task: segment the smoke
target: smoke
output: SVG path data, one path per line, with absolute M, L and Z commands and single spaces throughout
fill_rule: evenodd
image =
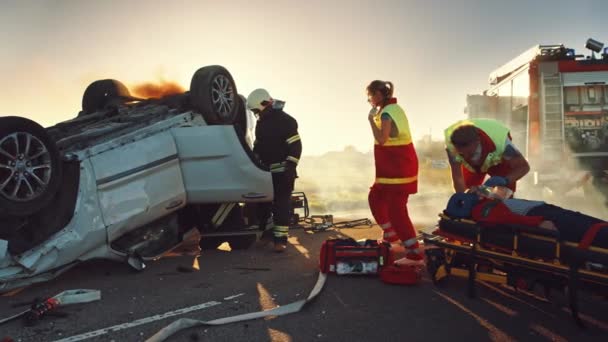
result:
M 556 161 L 544 169 L 539 169 L 538 186 L 518 186 L 518 190 L 515 196 L 519 198 L 541 200 L 567 209 L 576 211 L 602 219 L 608 220 L 608 195 L 601 193 L 608 188 L 608 175 L 604 174 L 602 179 L 602 170 L 608 168 L 605 159 L 596 159 L 594 164 L 588 165 L 583 165 L 580 160 L 572 157 L 572 152 L 552 156 Z M 528 174 L 526 182 L 521 184 L 532 184 L 534 180 L 534 174 Z M 531 165 L 538 165 L 535 160 L 529 160 Z M 589 164 L 589 159 L 584 161 Z
M 171 95 L 180 94 L 186 90 L 182 86 L 175 82 L 169 81 L 161 80 L 157 83 L 147 82 L 148 83 L 139 84 L 131 87 L 131 91 L 134 96 L 146 99 L 151 98 L 160 98 Z

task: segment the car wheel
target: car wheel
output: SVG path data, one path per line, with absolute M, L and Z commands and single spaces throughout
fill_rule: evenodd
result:
M 201 113 L 208 124 L 230 124 L 234 123 L 237 115 L 238 99 L 238 95 L 235 83 L 230 73 L 222 66 L 216 65 L 201 68 L 195 72 L 191 81 L 190 90 L 190 97 L 191 103 L 195 110 Z
M 32 214 L 49 204 L 58 190 L 62 176 L 62 165 L 56 145 L 51 139 L 44 128 L 33 121 L 19 117 L 5 117 L 0 119 L 0 216 L 13 216 L 20 217 Z
M 225 240 L 217 237 L 208 237 L 202 236 L 199 242 L 199 246 L 201 250 L 214 250 L 218 248 Z
M 234 250 L 244 250 L 248 249 L 256 242 L 257 238 L 258 237 L 254 234 L 249 234 L 251 235 L 238 236 L 229 238 L 227 242 L 229 243 L 231 249 Z
M 121 100 L 132 98 L 126 86 L 122 83 L 116 80 L 110 79 L 105 79 L 103 80 L 99 80 L 92 83 L 87 87 L 83 95 L 82 102 L 82 111 L 78 116 L 85 116 L 96 112 L 102 110 L 115 101 L 123 101 Z

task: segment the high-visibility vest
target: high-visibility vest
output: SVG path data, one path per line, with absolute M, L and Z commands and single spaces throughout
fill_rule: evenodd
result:
M 415 149 L 413 144 L 408 121 L 404 110 L 396 103 L 396 99 L 393 99 L 392 103 L 381 109 L 374 117 L 374 121 L 379 130 L 381 127 L 381 115 L 384 113 L 388 114 L 391 118 L 398 131 L 397 137 L 390 137 L 382 146 L 375 140 L 374 151 L 376 174 L 375 184 L 403 190 L 410 194 L 417 193 L 418 167 L 418 160 Z
M 490 168 L 501 163 L 506 146 L 506 141 L 509 136 L 509 129 L 498 121 L 491 119 L 471 119 L 469 120 L 462 120 L 457 122 L 449 127 L 444 131 L 446 147 L 455 160 L 460 163 L 471 172 L 477 172 L 477 170 L 468 163 L 464 159 L 461 155 L 459 155 L 451 141 L 452 133 L 459 127 L 467 125 L 472 125 L 483 131 L 492 141 L 495 146 L 494 151 L 486 151 L 488 152 L 479 170 L 484 174 Z

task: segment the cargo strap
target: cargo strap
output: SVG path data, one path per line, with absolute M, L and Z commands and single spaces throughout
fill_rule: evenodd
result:
M 499 201 L 494 200 L 484 204 L 482 208 L 482 217 L 486 218 L 487 217 L 489 216 L 491 210 L 499 204 Z
M 591 226 L 585 233 L 579 243 L 578 248 L 582 250 L 587 250 L 592 243 L 596 236 L 599 231 L 603 228 L 604 228 L 608 227 L 608 222 L 601 222 Z

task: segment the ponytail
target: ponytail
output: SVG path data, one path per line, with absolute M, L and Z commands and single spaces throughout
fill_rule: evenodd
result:
M 388 104 L 388 101 L 393 98 L 394 90 L 394 86 L 392 82 L 388 81 L 374 80 L 368 85 L 366 89 L 369 94 L 374 94 L 378 91 L 384 98 L 384 105 Z

